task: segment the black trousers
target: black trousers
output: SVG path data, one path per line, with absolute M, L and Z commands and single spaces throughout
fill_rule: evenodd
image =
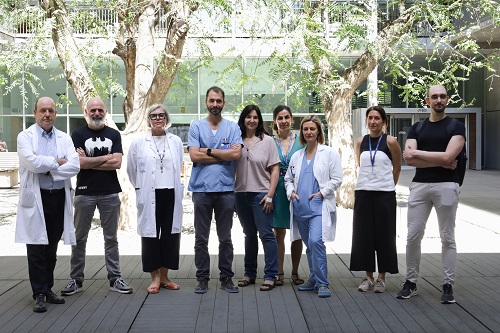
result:
M 396 244 L 396 197 L 395 192 L 371 191 L 356 190 L 353 214 L 353 231 L 350 270 L 355 271 L 361 271 L 376 272 L 376 263 L 378 267 L 378 272 L 384 272 L 394 274 L 398 273 L 398 266 Z
M 54 270 L 57 259 L 57 252 L 58 244 L 61 238 L 64 228 L 65 190 L 54 193 L 49 193 L 42 191 L 41 195 L 48 238 L 49 245 L 41 245 L 27 244 L 27 252 L 29 276 L 34 299 L 37 294 L 45 294 L 54 286 Z
M 176 234 L 171 233 L 173 222 L 173 213 L 175 201 L 174 189 L 155 189 L 155 199 L 156 205 L 155 209 L 156 221 L 156 231 L 157 236 L 155 238 L 141 237 L 143 272 L 152 272 L 162 267 L 170 269 L 178 270 L 179 264 L 180 240 L 180 233 Z

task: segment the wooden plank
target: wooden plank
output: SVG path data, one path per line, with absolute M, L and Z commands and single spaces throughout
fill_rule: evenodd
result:
M 259 332 L 259 319 L 257 305 L 257 301 L 255 285 L 250 285 L 241 289 L 240 292 L 242 293 L 243 299 L 242 303 L 241 308 L 243 327 L 243 332 Z
M 105 298 L 106 294 L 100 290 L 105 287 L 109 287 L 109 284 L 107 280 L 87 280 L 86 285 L 80 293 L 65 297 L 67 303 L 69 303 L 66 311 L 62 317 L 52 325 L 51 329 L 58 332 L 76 332 L 86 325 L 88 319 L 99 305 L 100 302 Z
M 228 293 L 221 289 L 220 283 L 218 280 L 215 288 L 214 307 L 212 311 L 212 315 L 211 322 L 212 331 L 217 332 L 228 332 L 227 321 L 228 323 L 228 309 L 229 299 L 232 297 L 241 297 L 241 295 L 234 293 L 232 294 Z
M 408 331 L 413 332 L 438 332 L 439 330 L 432 320 L 427 316 L 417 304 L 423 304 L 423 306 L 428 307 L 427 303 L 423 302 L 417 303 L 416 299 L 422 297 L 421 293 L 425 294 L 425 292 L 421 292 L 419 285 L 417 288 L 419 295 L 415 296 L 410 299 L 385 299 L 385 301 L 392 313 L 394 313 Z M 386 288 L 389 290 L 394 290 L 393 297 L 402 288 L 399 281 L 392 279 L 386 279 Z
M 279 305 L 274 305 L 273 303 L 273 308 L 278 307 L 276 308 L 284 307 L 288 316 L 292 330 L 292 332 L 304 332 L 308 331 L 307 324 L 304 316 L 302 312 L 301 305 L 298 300 L 296 296 L 296 290 L 294 286 L 290 283 L 278 288 L 281 290 L 283 300 L 283 304 Z M 281 325 L 277 324 L 278 331 L 281 331 Z
M 227 312 L 227 332 L 244 332 L 244 317 L 243 306 L 244 302 L 245 292 L 249 287 L 239 288 L 241 292 L 229 296 L 229 300 Z M 242 256 L 235 256 L 235 262 L 242 262 Z M 237 279 L 234 279 L 233 283 L 237 284 Z
M 307 325 L 309 332 L 326 332 L 322 324 L 321 319 L 314 306 L 311 306 L 313 303 L 312 297 L 316 296 L 314 291 L 297 291 L 297 297 L 301 305 Z
M 60 317 L 64 316 L 64 314 L 67 310 L 69 305 L 67 304 L 46 304 L 47 308 L 47 312 L 41 314 L 32 312 L 32 309 L 33 301 L 30 306 L 25 309 L 26 315 L 17 316 L 24 319 L 16 331 L 22 332 L 26 332 L 31 329 L 37 332 L 56 332 L 56 330 L 52 330 L 51 326 L 58 321 Z M 58 290 L 64 287 L 66 281 L 59 280 L 54 284 L 53 290 Z
M 456 305 L 442 305 L 440 301 L 441 291 L 440 254 L 423 254 L 429 272 L 440 270 L 438 275 L 421 275 L 418 282 L 419 295 L 408 300 L 397 300 L 395 296 L 404 280 L 403 274 L 388 275 L 387 281 L 387 294 L 359 293 L 357 287 L 364 272 L 349 273 L 346 264 L 349 255 L 344 254 L 328 256 L 331 273 L 329 277 L 332 287 L 332 298 L 319 299 L 315 292 L 298 292 L 287 277 L 286 285 L 261 293 L 258 289 L 263 280 L 259 278 L 256 285 L 240 288 L 240 294 L 229 294 L 222 290 L 218 281 L 218 256 L 211 256 L 212 277 L 208 294 L 198 296 L 192 291 L 197 282 L 195 278 L 177 280 L 182 289 L 178 291 L 161 290 L 158 295 L 147 295 L 146 288 L 150 283 L 150 277 L 139 271 L 140 256 L 126 256 L 123 260 L 123 272 L 129 276 L 142 274 L 145 278 L 129 280 L 135 291 L 132 295 L 123 295 L 109 291 L 109 284 L 106 278 L 97 280 L 87 279 L 82 292 L 65 298 L 67 304 L 61 305 L 48 304 L 48 311 L 42 314 L 32 313 L 33 303 L 27 273 L 20 279 L 0 279 L 0 332 L 74 332 L 79 331 L 95 332 L 194 332 L 272 332 L 276 331 L 297 332 L 439 332 L 500 332 L 500 292 L 493 288 L 500 276 L 482 274 L 496 271 L 498 254 L 483 254 L 491 257 L 491 270 L 481 255 L 467 254 L 462 256 L 461 267 L 457 267 L 457 280 L 454 290 L 457 301 Z M 26 257 L 0 257 L 0 266 L 9 270 L 6 263 L 17 269 L 11 277 L 26 269 Z M 183 261 L 187 259 L 182 274 L 189 276 L 194 256 L 184 256 Z M 233 261 L 236 273 L 243 271 L 243 255 L 237 255 Z M 65 274 L 60 272 L 61 279 L 55 281 L 54 291 L 60 290 L 67 282 Z M 69 265 L 69 256 L 58 260 L 57 270 L 64 271 L 63 267 Z M 260 276 L 264 265 L 263 254 L 258 257 Z M 90 260 L 104 264 L 103 256 L 96 256 Z M 301 270 L 308 265 L 303 260 Z
M 277 332 L 293 332 L 293 327 L 290 316 L 288 312 L 288 307 L 294 306 L 299 307 L 296 301 L 295 304 L 286 304 L 285 298 L 285 294 L 290 293 L 289 290 L 293 290 L 292 286 L 289 284 L 279 287 L 275 287 L 272 291 L 268 292 L 270 296 L 270 305 L 273 313 L 263 314 L 262 320 L 273 320 Z
M 256 301 L 258 317 L 260 332 L 276 332 L 275 320 L 273 318 L 273 311 L 270 300 L 271 296 L 274 291 L 275 290 L 266 292 L 259 290 L 261 282 L 261 279 L 258 284 L 257 283 L 255 287 L 256 293 Z
M 140 302 L 141 296 L 144 300 L 144 304 L 141 307 L 129 331 L 130 332 L 193 332 L 195 328 L 196 321 L 196 317 L 199 307 L 201 296 L 194 294 L 193 290 L 195 284 L 195 280 L 178 280 L 185 287 L 178 290 L 171 290 L 161 289 L 158 294 L 152 294 L 148 295 L 145 288 L 149 285 L 149 282 L 143 284 L 143 288 L 137 293 L 142 295 L 136 299 Z M 117 329 L 116 332 L 125 332 Z
M 357 289 L 359 281 L 353 278 L 341 278 L 340 281 L 344 288 L 346 293 L 348 293 L 356 304 L 359 310 L 361 311 L 371 327 L 372 330 L 379 332 L 389 331 L 389 329 L 384 321 L 378 312 L 376 308 L 368 305 L 369 303 L 368 298 L 367 300 L 368 293 L 360 292 Z
M 120 316 L 116 322 L 111 332 L 115 333 L 128 332 L 132 327 L 135 321 L 136 317 L 140 312 L 142 307 L 145 300 L 148 295 L 146 291 L 147 288 L 150 284 L 150 280 L 140 280 L 142 281 L 136 280 L 132 281 L 137 285 L 137 289 L 134 289 L 134 293 L 129 302 L 121 309 L 122 311 Z M 142 330 L 142 333 L 147 332 L 144 330 Z M 157 311 L 153 312 L 157 315 Z M 148 313 L 147 311 L 144 312 Z
M 425 306 L 421 305 L 422 310 L 436 325 L 441 331 L 447 331 L 452 330 L 456 332 L 487 332 L 482 325 L 478 325 L 468 313 L 455 304 L 444 305 L 440 303 L 441 291 L 437 286 L 428 283 L 422 279 L 419 283 L 419 292 L 422 296 L 414 298 L 416 302 L 424 301 L 428 304 Z
M 40 315 L 34 313 L 32 309 L 34 302 L 32 296 L 32 290 L 29 281 L 23 280 L 7 291 L 0 296 L 0 332 L 13 332 L 19 328 L 26 321 L 33 315 Z M 35 317 L 32 321 L 38 322 L 43 316 Z

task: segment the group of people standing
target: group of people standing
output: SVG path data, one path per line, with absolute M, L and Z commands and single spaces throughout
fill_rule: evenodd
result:
M 260 291 L 269 291 L 285 283 L 284 261 L 286 229 L 290 229 L 291 249 L 291 279 L 299 291 L 315 291 L 319 297 L 330 297 L 325 242 L 334 241 L 337 217 L 335 192 L 342 183 L 342 168 L 339 154 L 326 144 L 321 122 L 315 114 L 303 117 L 298 135 L 293 130 L 293 116 L 289 106 L 277 106 L 273 113 L 273 135 L 266 130 L 260 108 L 255 105 L 245 106 L 236 124 L 222 117 L 225 100 L 224 90 L 215 86 L 208 89 L 206 96 L 207 117 L 190 124 L 187 149 L 193 165 L 189 185 L 194 206 L 196 286 L 194 292 L 201 295 L 208 292 L 211 268 L 208 243 L 213 217 L 219 242 L 218 264 L 220 287 L 231 294 L 257 282 L 258 237 L 262 242 L 265 263 Z M 118 194 L 121 190 L 116 172 L 121 166 L 123 152 L 119 132 L 105 125 L 106 108 L 100 98 L 91 98 L 85 111 L 88 124 L 74 132 L 71 137 L 53 127 L 56 115 L 55 102 L 47 96 L 36 101 L 34 113 L 37 123 L 18 135 L 21 180 L 15 241 L 27 244 L 29 272 L 36 312 L 46 312 L 46 303 L 62 304 L 65 300 L 52 292 L 58 240 L 63 236 L 64 242 L 72 245 L 70 281 L 60 294 L 67 296 L 80 292 L 84 281 L 86 243 L 95 208 L 99 209 L 105 244 L 105 258 L 111 292 L 132 293 L 132 288 L 121 278 L 117 234 L 120 205 Z M 411 189 L 408 218 L 407 279 L 397 298 L 408 298 L 416 294 L 421 239 L 430 210 L 434 204 L 437 210 L 443 245 L 443 261 L 445 276 L 442 303 L 454 303 L 452 288 L 456 251 L 454 241 L 454 222 L 458 198 L 450 205 L 445 205 L 458 190 L 454 170 L 457 166 L 455 158 L 465 139 L 465 128 L 458 126 L 450 139 L 430 134 L 437 123 L 450 121 L 443 113 L 449 98 L 443 86 L 432 86 L 426 100 L 432 109 L 429 125 L 416 134 L 416 123 L 410 131 L 403 155 L 396 139 L 386 134 L 387 116 L 382 106 L 370 107 L 366 112 L 366 123 L 369 133 L 356 141 L 356 158 L 359 168 L 356 186 L 350 270 L 367 272 L 358 289 L 364 291 L 385 292 L 385 273 L 398 274 L 396 243 L 396 201 L 395 188 L 401 168 L 401 158 L 418 169 Z M 133 140 L 127 156 L 127 173 L 136 193 L 138 233 L 141 237 L 143 271 L 150 273 L 152 282 L 146 291 L 153 295 L 163 288 L 177 291 L 181 287 L 169 279 L 168 271 L 178 269 L 182 218 L 182 201 L 184 190 L 181 180 L 183 148 L 180 138 L 168 132 L 171 121 L 166 107 L 157 103 L 147 110 L 148 131 Z M 244 275 L 235 285 L 233 281 L 233 246 L 231 235 L 234 211 L 238 215 L 245 236 Z M 310 274 L 306 282 L 297 274 L 304 243 Z M 70 178 L 77 175 L 76 193 L 72 190 Z

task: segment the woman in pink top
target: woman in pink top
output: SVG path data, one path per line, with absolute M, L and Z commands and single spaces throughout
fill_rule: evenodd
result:
M 239 288 L 254 284 L 257 276 L 258 233 L 263 245 L 265 258 L 264 281 L 260 288 L 261 291 L 273 290 L 276 277 L 278 273 L 277 242 L 272 228 L 273 216 L 273 199 L 279 175 L 279 159 L 276 146 L 272 138 L 266 134 L 260 109 L 255 105 L 248 105 L 243 110 L 239 118 L 238 124 L 241 130 L 244 143 L 241 156 L 236 165 L 235 200 L 235 207 L 245 235 L 245 254 L 244 258 L 245 270 L 244 277 L 238 283 Z

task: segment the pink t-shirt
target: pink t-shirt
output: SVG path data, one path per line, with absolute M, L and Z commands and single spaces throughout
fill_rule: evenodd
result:
M 262 140 L 257 138 L 247 146 L 243 147 L 240 159 L 236 162 L 236 171 L 235 192 L 268 192 L 270 184 L 270 173 L 269 168 L 274 165 L 280 162 L 276 145 L 271 137 L 267 135 L 264 135 Z

